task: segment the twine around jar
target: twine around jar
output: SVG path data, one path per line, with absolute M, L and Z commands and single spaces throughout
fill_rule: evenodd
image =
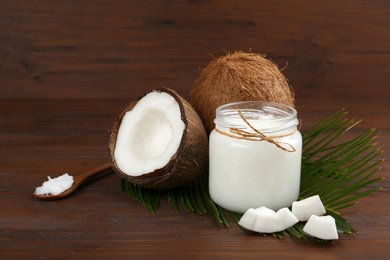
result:
M 297 129 L 294 130 L 290 133 L 282 135 L 274 136 L 270 137 L 265 135 L 251 125 L 244 116 L 241 110 L 237 109 L 237 111 L 243 120 L 255 133 L 248 132 L 234 127 L 229 127 L 230 133 L 227 133 L 218 129 L 216 126 L 215 129 L 217 132 L 226 136 L 238 139 L 248 140 L 253 141 L 266 141 L 275 145 L 279 148 L 285 151 L 290 152 L 294 152 L 297 150 L 290 144 L 285 142 L 277 141 L 276 142 L 275 138 L 280 138 L 290 136 L 294 134 L 297 130 Z M 288 145 L 291 149 L 287 149 L 279 144 L 284 144 Z

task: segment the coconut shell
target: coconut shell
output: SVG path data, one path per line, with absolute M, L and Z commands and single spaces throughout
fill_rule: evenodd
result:
M 262 56 L 254 53 L 235 52 L 211 61 L 208 65 L 201 73 L 199 77 L 196 81 L 192 90 L 190 102 L 201 118 L 208 134 L 215 128 L 214 120 L 216 113 L 216 109 L 220 106 L 228 103 L 244 101 L 266 101 L 279 103 L 294 107 L 294 94 L 292 88 L 288 85 L 287 80 L 275 64 Z
M 152 91 L 164 92 L 172 96 L 177 102 L 180 108 L 181 114 L 181 119 L 184 123 L 185 127 L 181 141 L 177 151 L 171 158 L 169 162 L 162 168 L 156 170 L 136 177 L 128 175 L 120 170 L 115 161 L 114 153 L 118 131 L 123 118 L 127 111 L 132 110 L 139 100 L 143 98 L 148 92 L 134 101 L 130 102 L 120 114 L 116 120 L 112 129 L 108 146 L 109 154 L 113 170 L 122 178 L 134 184 L 147 188 L 163 190 L 170 189 L 182 186 L 199 177 L 208 168 L 208 139 L 202 122 L 197 113 L 188 102 L 174 91 L 167 88 L 159 88 Z

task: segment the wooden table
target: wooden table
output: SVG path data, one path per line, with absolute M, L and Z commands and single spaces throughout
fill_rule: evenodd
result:
M 316 243 L 307 239 L 265 237 L 243 231 L 229 219 L 231 224 L 228 229 L 217 223 L 210 211 L 204 215 L 186 212 L 181 208 L 177 214 L 164 196 L 156 216 L 152 214 L 137 201 L 119 192 L 118 176 L 112 174 L 83 186 L 71 196 L 63 200 L 48 202 L 35 199 L 32 193 L 48 176 L 56 177 L 64 173 L 78 174 L 108 161 L 107 142 L 113 121 L 127 102 L 152 89 L 161 86 L 170 87 L 186 98 L 200 72 L 213 57 L 223 55 L 225 51 L 244 50 L 265 54 L 281 67 L 295 90 L 297 111 L 303 123 L 303 131 L 326 116 L 342 108 L 349 110 L 349 118 L 363 121 L 345 136 L 350 138 L 373 127 L 381 131 L 378 141 L 384 152 L 379 159 L 390 158 L 390 5 L 385 1 L 286 1 L 87 1 L 12 1 L 0 0 L 0 259 L 71 259 L 84 258 L 107 259 L 177 259 L 254 258 L 289 257 L 293 259 L 388 259 L 390 254 L 390 164 L 386 160 L 377 174 L 386 178 L 370 186 L 383 189 L 359 200 L 358 204 L 340 212 L 359 233 L 351 236 L 342 235 L 334 244 Z

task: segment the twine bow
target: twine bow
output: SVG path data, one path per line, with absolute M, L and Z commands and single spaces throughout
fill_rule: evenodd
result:
M 279 148 L 285 151 L 290 152 L 294 152 L 297 150 L 290 144 L 285 142 L 277 141 L 276 142 L 275 138 L 280 138 L 293 135 L 297 130 L 298 129 L 296 129 L 290 133 L 283 135 L 274 136 L 270 137 L 265 135 L 251 125 L 244 116 L 242 112 L 238 109 L 237 111 L 243 120 L 255 133 L 253 133 L 239 129 L 234 127 L 229 127 L 230 133 L 227 133 L 218 129 L 219 128 L 215 127 L 215 130 L 219 133 L 233 138 L 254 141 L 266 141 L 275 145 Z M 282 144 L 286 144 L 292 149 L 288 149 L 282 146 L 281 145 Z

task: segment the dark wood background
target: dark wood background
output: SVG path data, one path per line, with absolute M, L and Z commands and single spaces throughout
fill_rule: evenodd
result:
M 388 259 L 390 248 L 390 164 L 386 160 L 377 176 L 388 177 L 370 186 L 383 189 L 360 200 L 358 204 L 340 212 L 359 233 L 351 236 L 342 235 L 334 244 L 318 244 L 311 241 L 286 238 L 282 240 L 245 233 L 233 223 L 230 228 L 225 228 L 216 222 L 211 213 L 202 216 L 185 212 L 175 213 L 166 199 L 161 202 L 159 211 L 155 216 L 133 199 L 120 194 L 117 176 L 113 174 L 86 185 L 69 197 L 60 201 L 46 202 L 35 199 L 31 193 L 49 176 L 55 177 L 64 173 L 76 174 L 107 162 L 108 154 L 106 146 L 111 126 L 115 118 L 127 102 L 156 87 L 164 86 L 174 89 L 187 99 L 199 72 L 213 59 L 231 51 L 240 50 L 265 54 L 281 68 L 295 90 L 297 108 L 304 130 L 331 113 L 343 108 L 349 111 L 349 118 L 363 121 L 344 138 L 350 138 L 373 127 L 381 131 L 378 141 L 384 152 L 380 159 L 390 158 L 390 2 L 384 0 L 266 1 L 177 0 L 173 1 L 77 0 L 57 1 L 49 0 L 21 1 L 0 0 L 0 259 L 24 258 L 107 258 L 111 259 L 136 258 L 240 258 L 281 257 L 327 259 Z

